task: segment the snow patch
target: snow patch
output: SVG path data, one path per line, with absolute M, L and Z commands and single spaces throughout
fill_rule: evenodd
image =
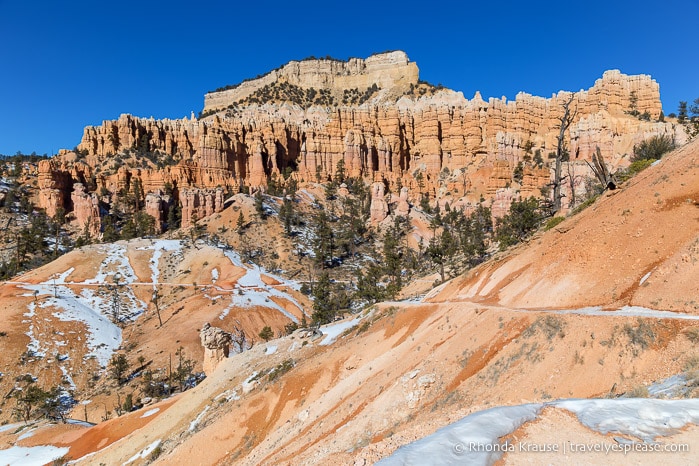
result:
M 52 314 L 62 321 L 79 321 L 85 323 L 89 331 L 88 344 L 91 351 L 88 356 L 93 356 L 97 358 L 101 366 L 106 366 L 112 354 L 121 344 L 121 329 L 115 325 L 95 308 L 101 306 L 89 306 L 83 302 L 87 300 L 89 304 L 96 304 L 100 299 L 89 290 L 83 290 L 84 295 L 93 297 L 91 301 L 75 295 L 71 289 L 65 286 L 57 286 L 56 291 L 58 297 L 54 297 L 53 286 L 46 282 L 35 285 L 24 285 L 23 288 L 34 291 L 40 296 L 49 296 L 40 304 L 41 308 L 53 307 L 62 310 Z M 35 311 L 33 302 L 28 305 L 31 315 Z M 35 342 L 40 344 L 30 335 L 30 345 Z M 34 328 L 30 326 L 30 334 Z
M 265 351 L 265 355 L 269 355 L 273 354 L 277 352 L 277 346 L 271 345 L 272 346 L 268 346 Z
M 688 424 L 699 424 L 699 399 L 679 400 L 637 399 L 620 399 L 611 399 L 568 400 L 557 402 L 555 405 L 574 413 L 582 424 L 604 435 L 611 433 L 624 434 L 638 438 L 647 443 L 653 443 L 656 437 L 672 435 L 677 433 Z
M 210 406 L 207 405 L 203 411 L 192 421 L 190 422 L 189 431 L 191 432 L 195 430 L 198 425 L 205 414 L 209 411 L 210 407 Z
M 539 403 L 516 406 L 500 407 L 493 408 L 472 414 L 452 424 L 441 429 L 429 436 L 400 448 L 389 457 L 375 464 L 380 465 L 423 465 L 428 457 L 431 464 L 451 464 L 490 465 L 500 458 L 502 453 L 498 451 L 472 451 L 467 447 L 472 443 L 483 445 L 498 445 L 500 437 L 511 433 L 525 423 L 534 420 L 544 405 Z
M 329 345 L 335 342 L 338 336 L 348 329 L 356 325 L 362 320 L 361 315 L 351 320 L 334 324 L 329 324 L 320 328 L 320 329 L 325 336 L 319 344 L 322 345 Z
M 261 277 L 262 269 L 255 267 L 251 268 L 243 264 L 239 256 L 235 251 L 227 250 L 223 252 L 235 266 L 246 269 L 245 275 L 238 280 L 234 292 L 231 296 L 231 304 L 225 309 L 224 309 L 219 317 L 221 319 L 225 318 L 233 307 L 240 307 L 244 308 L 257 306 L 275 309 L 283 314 L 295 323 L 299 323 L 298 318 L 289 312 L 270 298 L 274 297 L 281 298 L 291 303 L 302 312 L 304 312 L 303 307 L 290 295 L 274 288 L 274 286 L 266 284 Z M 296 290 L 300 289 L 300 285 L 295 282 L 289 281 L 271 274 L 264 273 L 274 280 L 282 284 Z
M 575 399 L 493 408 L 475 413 L 441 429 L 431 435 L 400 448 L 392 455 L 376 464 L 383 465 L 415 465 L 424 464 L 425 458 L 429 458 L 431 464 L 458 464 L 481 465 L 492 464 L 500 458 L 502 448 L 489 448 L 496 451 L 482 451 L 488 448 L 481 448 L 472 452 L 468 445 L 497 446 L 500 438 L 513 432 L 523 424 L 536 419 L 544 407 L 554 407 L 564 409 L 575 414 L 581 424 L 604 435 L 611 433 L 635 437 L 646 443 L 654 443 L 656 438 L 676 434 L 689 424 L 699 425 L 699 399 L 673 400 L 619 398 L 615 399 Z
M 160 438 L 149 445 L 140 452 L 130 458 L 129 460 L 124 463 L 124 465 L 129 464 L 139 459 L 144 459 L 154 451 L 160 444 L 161 442 Z
M 149 417 L 155 414 L 160 411 L 160 408 L 154 408 L 152 409 L 151 409 L 142 414 L 140 417 L 143 418 Z
M 650 276 L 652 272 L 653 271 L 650 271 L 644 275 L 641 279 L 639 283 L 639 286 L 643 285 L 643 284 Z
M 55 459 L 59 458 L 67 454 L 70 448 L 66 447 L 42 446 L 28 447 L 14 446 L 5 450 L 0 450 L 0 455 L 3 464 L 15 466 L 40 466 L 51 462 Z
M 254 371 L 249 378 L 245 380 L 242 384 L 242 389 L 243 393 L 249 393 L 255 386 L 255 381 L 252 380 L 258 375 L 258 371 Z

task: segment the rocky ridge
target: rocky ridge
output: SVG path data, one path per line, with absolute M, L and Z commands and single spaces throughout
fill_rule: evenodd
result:
M 222 109 L 269 82 L 284 80 L 306 86 L 322 85 L 337 91 L 353 79 L 394 91 L 363 105 L 315 106 L 305 109 L 291 103 L 239 105 L 202 119 L 162 120 L 146 119 L 125 115 L 96 127 L 86 127 L 78 150 L 85 158 L 71 162 L 72 152 L 40 165 L 40 204 L 50 213 L 61 207 L 72 210 L 69 199 L 74 183 L 91 181 L 95 189 L 113 193 L 139 178 L 145 195 L 169 185 L 173 187 L 173 201 L 183 206 L 182 225 L 191 225 L 194 211 L 198 219 L 222 208 L 221 198 L 216 189 L 235 192 L 246 186 L 254 189 L 265 186 L 269 178 L 290 170 L 299 182 L 316 182 L 331 179 L 338 162 L 343 159 L 348 176 L 361 177 L 368 183 L 383 182 L 386 194 L 408 188 L 407 200 L 416 204 L 422 196 L 429 196 L 430 201 L 468 207 L 485 200 L 497 212 L 506 212 L 512 200 L 538 194 L 552 179 L 548 154 L 555 150 L 559 121 L 570 93 L 563 91 L 546 98 L 519 93 L 513 101 L 492 98 L 486 101 L 478 93 L 469 101 L 460 93 L 444 89 L 429 96 L 418 97 L 402 91 L 417 82 L 417 67 L 400 51 L 347 62 L 316 60 L 295 62 L 229 90 L 207 94 L 204 109 Z M 614 69 L 606 72 L 590 89 L 574 93 L 572 105 L 578 113 L 565 136 L 578 179 L 591 174 L 586 164 L 597 147 L 613 169 L 626 165 L 634 145 L 653 135 L 669 135 L 683 143 L 684 133 L 671 122 L 660 121 L 661 107 L 658 83 L 646 75 L 628 76 Z M 111 155 L 127 153 L 137 147 L 159 159 L 160 167 L 121 166 Z M 515 180 L 514 171 L 521 162 L 523 169 L 521 180 Z M 531 161 L 537 152 L 543 158 L 539 164 Z

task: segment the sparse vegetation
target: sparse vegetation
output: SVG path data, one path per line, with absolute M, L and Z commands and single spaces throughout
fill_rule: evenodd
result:
M 669 152 L 675 148 L 675 144 L 672 138 L 666 135 L 659 136 L 654 136 L 634 146 L 633 150 L 633 154 L 631 158 L 631 162 L 637 162 L 647 160 L 651 160 L 651 161 L 660 159 L 665 153 Z
M 268 381 L 272 382 L 286 373 L 292 369 L 295 365 L 295 361 L 291 358 L 284 361 L 278 365 L 270 371 L 267 377 Z
M 271 328 L 270 326 L 266 326 L 260 331 L 261 332 L 257 335 L 266 342 L 273 338 L 274 337 L 274 333 Z

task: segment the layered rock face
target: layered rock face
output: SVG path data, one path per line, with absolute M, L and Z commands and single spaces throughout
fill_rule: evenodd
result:
M 231 334 L 217 327 L 213 327 L 207 322 L 200 331 L 200 339 L 205 352 L 204 356 L 203 367 L 204 373 L 208 375 L 212 373 L 221 361 L 228 357 L 232 340 Z
M 161 170 L 120 169 L 118 174 L 97 176 L 97 184 L 112 191 L 133 177 L 141 178 L 144 192 L 153 192 L 169 182 L 175 189 L 183 210 L 183 223 L 216 212 L 222 205 L 215 189 L 264 186 L 269 176 L 291 169 L 301 183 L 331 178 L 339 161 L 343 159 L 348 175 L 363 177 L 366 183 L 382 182 L 394 193 L 400 185 L 409 189 L 411 203 L 428 194 L 430 200 L 466 206 L 496 199 L 506 212 L 512 199 L 537 194 L 551 179 L 547 155 L 555 150 L 563 105 L 572 93 L 562 91 L 548 99 L 519 93 L 514 101 L 490 98 L 487 102 L 477 93 L 470 101 L 454 91 L 445 90 L 419 98 L 406 94 L 397 100 L 385 93 L 383 100 L 352 106 L 302 108 L 291 104 L 246 105 L 202 119 L 164 120 L 142 119 L 126 115 L 97 127 L 86 127 L 79 149 L 87 154 L 86 161 L 101 159 L 146 143 L 148 151 L 180 161 Z M 572 161 L 583 169 L 598 145 L 612 169 L 625 165 L 634 145 L 653 135 L 675 135 L 673 124 L 657 121 L 661 110 L 658 84 L 647 75 L 627 76 L 615 70 L 606 72 L 589 90 L 574 93 L 572 105 L 577 114 L 565 137 Z M 351 79 L 378 82 L 384 91 L 401 91 L 417 81 L 417 67 L 400 51 L 345 63 L 328 60 L 293 62 L 257 80 L 249 81 L 231 90 L 207 94 L 205 110 L 223 107 L 273 80 L 283 79 L 308 86 L 359 86 Z M 48 207 L 59 202 L 63 183 L 53 172 L 54 165 L 41 165 L 42 205 Z M 521 161 L 524 165 L 524 176 L 518 183 L 513 180 L 514 170 Z M 544 160 L 538 167 L 530 161 L 537 150 Z M 629 113 L 648 114 L 648 120 L 640 120 Z M 384 209 L 377 204 L 376 219 Z M 203 190 L 194 196 L 189 189 Z
M 94 238 L 100 235 L 101 228 L 101 224 L 99 212 L 99 205 L 96 193 L 86 193 L 83 183 L 75 183 L 74 190 L 71 195 L 71 199 L 73 206 L 73 213 L 79 225 L 83 227 L 90 236 Z
M 410 62 L 406 54 L 402 50 L 374 55 L 366 59 L 351 58 L 347 62 L 331 59 L 292 61 L 260 78 L 243 82 L 231 89 L 205 94 L 204 113 L 223 109 L 244 99 L 266 85 L 281 81 L 306 89 L 325 89 L 333 91 L 356 88 L 363 90 L 375 84 L 382 89 L 396 90 L 402 93 L 418 82 L 418 68 L 414 62 Z

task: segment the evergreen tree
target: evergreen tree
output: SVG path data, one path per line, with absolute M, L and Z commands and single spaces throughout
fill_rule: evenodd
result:
M 279 214 L 286 235 L 291 237 L 292 231 L 292 226 L 296 224 L 297 222 L 296 216 L 294 212 L 294 208 L 293 201 L 288 197 L 290 196 L 285 196 L 282 203 Z
M 316 217 L 314 228 L 314 237 L 312 242 L 312 246 L 316 263 L 320 265 L 323 269 L 327 263 L 332 261 L 335 246 L 334 243 L 334 234 L 329 224 L 329 218 L 323 209 Z
M 180 387 L 180 391 L 184 391 L 188 380 L 192 374 L 194 367 L 194 361 L 190 360 L 185 357 L 184 349 L 181 345 L 175 353 L 178 359 L 178 364 L 176 370 L 172 374 L 173 379 L 178 382 Z
M 264 207 L 262 192 L 259 190 L 255 193 L 254 198 L 254 204 L 256 212 L 258 216 L 261 220 L 265 220 L 266 218 L 266 213 Z
M 537 229 L 543 217 L 539 208 L 539 200 L 533 197 L 520 201 L 514 201 L 511 206 L 508 214 L 497 220 L 495 238 L 500 244 L 501 250 L 522 241 Z
M 243 232 L 245 228 L 246 222 L 242 210 L 239 214 L 236 224 L 236 229 L 239 234 Z
M 367 301 L 370 303 L 374 303 L 383 300 L 385 296 L 385 288 L 379 286 L 383 273 L 382 267 L 374 263 L 371 263 L 367 266 L 357 269 L 355 277 L 357 278 L 356 293 L 357 299 Z
M 383 250 L 384 274 L 388 276 L 389 282 L 386 288 L 386 295 L 391 298 L 395 298 L 402 288 L 402 257 L 403 253 L 402 248 L 400 221 L 398 217 L 396 217 L 394 225 L 386 231 L 383 240 Z
M 679 123 L 684 123 L 687 119 L 687 101 L 681 101 L 679 102 L 677 119 Z
M 314 298 L 313 305 L 314 311 L 312 315 L 313 324 L 320 325 L 332 322 L 335 315 L 335 311 L 332 307 L 331 298 L 331 285 L 328 273 L 324 271 L 319 277 L 313 287 L 312 296 Z
M 181 208 L 179 204 L 175 201 L 168 209 L 168 214 L 167 218 L 168 230 L 172 231 L 180 227 L 181 223 Z
M 273 338 L 274 337 L 274 333 L 270 326 L 265 326 L 259 334 L 259 337 L 265 341 L 266 342 Z
M 110 373 L 117 383 L 121 385 L 123 381 L 124 376 L 129 367 L 129 362 L 124 354 L 116 354 L 112 356 L 109 364 L 110 366 Z

